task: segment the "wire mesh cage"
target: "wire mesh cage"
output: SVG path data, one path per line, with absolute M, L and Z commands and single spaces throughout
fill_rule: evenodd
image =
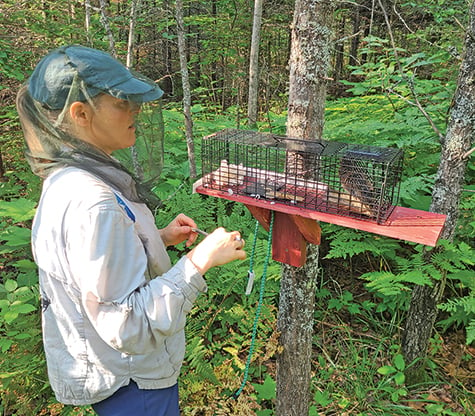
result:
M 202 171 L 202 186 L 212 189 L 258 199 L 265 199 L 275 203 L 287 204 L 302 208 L 384 223 L 398 202 L 402 169 L 403 153 L 400 149 L 361 145 L 330 141 L 309 141 L 259 132 L 233 129 L 226 129 L 203 138 L 201 151 Z

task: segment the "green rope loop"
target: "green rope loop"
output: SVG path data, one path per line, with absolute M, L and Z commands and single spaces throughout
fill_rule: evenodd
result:
M 251 340 L 250 347 L 244 371 L 244 375 L 242 383 L 239 389 L 233 394 L 233 398 L 237 399 L 242 392 L 247 382 L 251 360 L 254 352 L 257 329 L 259 319 L 263 302 L 268 265 L 270 260 L 272 248 L 272 235 L 274 220 L 274 212 L 271 210 L 271 218 L 268 236 L 267 250 L 262 277 L 261 280 L 259 295 L 259 299 L 255 315 Z M 252 272 L 253 263 L 254 261 L 255 247 L 257 239 L 257 235 L 258 221 L 256 221 L 256 228 L 250 262 L 250 271 Z

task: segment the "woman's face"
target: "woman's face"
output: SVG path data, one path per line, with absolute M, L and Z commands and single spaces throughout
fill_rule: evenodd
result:
M 136 132 L 135 123 L 136 117 L 140 111 L 140 105 L 129 101 L 116 98 L 106 94 L 102 94 L 94 100 L 95 105 L 91 113 L 89 126 L 87 135 L 84 139 L 100 148 L 105 152 L 109 154 L 116 150 L 126 148 L 135 144 L 136 137 L 135 130 Z

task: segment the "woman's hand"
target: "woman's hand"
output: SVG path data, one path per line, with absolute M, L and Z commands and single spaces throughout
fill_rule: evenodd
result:
M 195 241 L 197 237 L 196 233 L 192 232 L 191 228 L 196 228 L 196 223 L 190 218 L 183 214 L 179 214 L 176 218 L 169 223 L 166 227 L 160 230 L 160 233 L 163 241 L 166 246 L 170 246 L 178 244 L 186 240 L 186 247 L 191 246 Z
M 230 262 L 239 259 L 244 260 L 246 257 L 246 253 L 243 249 L 245 244 L 238 231 L 227 232 L 224 228 L 218 228 L 186 255 L 194 264 L 201 274 L 205 274 L 210 268 Z

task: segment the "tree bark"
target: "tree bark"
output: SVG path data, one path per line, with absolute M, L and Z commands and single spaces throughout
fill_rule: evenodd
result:
M 319 272 L 319 246 L 313 245 L 307 245 L 307 263 L 301 268 L 285 265 L 283 266 L 281 283 L 277 329 L 280 334 L 279 342 L 283 351 L 277 356 L 276 405 L 276 416 L 299 416 L 308 415 L 311 397 L 310 392 L 312 346 L 316 285 Z
M 190 179 L 196 179 L 196 166 L 193 135 L 193 125 L 191 113 L 191 95 L 189 77 L 185 38 L 185 32 L 183 6 L 183 0 L 177 0 L 175 12 L 177 27 L 178 46 L 180 61 L 181 74 L 183 93 L 183 109 L 185 120 L 185 132 L 188 152 L 188 156 L 190 171 Z
M 2 154 L 0 148 L 0 182 L 6 181 L 5 180 L 5 170 L 3 162 Z
M 357 65 L 358 61 L 357 57 L 358 53 L 358 49 L 360 41 L 360 31 L 361 33 L 360 24 L 361 21 L 360 16 L 359 6 L 353 6 L 352 20 L 353 26 L 351 43 L 350 50 L 348 66 L 353 66 Z
M 333 72 L 333 79 L 335 86 L 340 80 L 343 72 L 344 66 L 344 42 L 343 38 L 345 33 L 346 17 L 345 15 L 341 15 L 340 19 L 338 31 L 338 40 L 335 46 L 335 62 Z
M 129 28 L 128 40 L 127 49 L 126 64 L 127 68 L 133 68 L 134 64 L 135 33 L 137 14 L 139 8 L 141 4 L 141 0 L 132 0 L 130 13 Z M 144 180 L 144 172 L 139 160 L 139 155 L 135 144 L 130 147 L 130 150 L 133 168 L 135 174 L 140 180 Z
M 109 50 L 112 56 L 117 57 L 117 52 L 115 46 L 115 41 L 114 37 L 109 21 L 107 14 L 107 5 L 106 0 L 99 0 L 100 8 L 100 20 L 106 32 L 107 36 L 109 40 Z
M 91 7 L 90 0 L 84 0 L 85 16 L 85 26 L 87 42 L 88 46 L 92 47 L 93 45 L 93 41 L 91 37 Z
M 133 68 L 134 64 L 134 59 L 135 37 L 135 32 L 137 17 L 137 13 L 141 5 L 141 0 L 133 0 L 131 3 L 130 18 L 129 25 L 128 42 L 127 53 L 126 66 L 129 68 Z
M 255 0 L 254 5 L 254 11 L 252 35 L 250 55 L 249 76 L 248 108 L 248 127 L 255 128 L 257 124 L 258 104 L 259 71 L 259 53 L 260 35 L 262 15 L 263 0 Z
M 277 356 L 277 385 L 276 416 L 303 416 L 308 414 L 310 401 L 311 357 L 316 283 L 319 269 L 318 260 L 319 250 L 318 246 L 308 246 L 307 264 L 302 267 L 284 266 L 282 274 L 277 328 L 280 334 L 281 353 Z M 332 16 L 333 2 L 328 0 L 296 0 L 293 20 L 290 62 L 289 100 L 287 126 L 287 136 L 310 140 L 321 139 L 323 130 L 327 75 L 330 61 L 330 42 L 331 38 L 330 21 Z
M 465 41 L 465 54 L 461 66 L 446 134 L 442 141 L 441 158 L 436 177 L 430 211 L 446 214 L 447 218 L 441 237 L 450 241 L 453 237 L 459 212 L 458 208 L 470 151 L 474 144 L 475 108 L 475 0 L 470 8 L 470 20 Z M 409 310 L 402 337 L 402 347 L 406 362 L 411 365 L 406 372 L 406 380 L 409 385 L 423 381 L 425 368 L 424 363 L 433 327 L 438 315 L 437 305 L 443 295 L 445 280 L 434 281 L 433 287 L 425 286 L 416 286 L 413 291 Z M 430 251 L 427 257 L 429 262 Z

